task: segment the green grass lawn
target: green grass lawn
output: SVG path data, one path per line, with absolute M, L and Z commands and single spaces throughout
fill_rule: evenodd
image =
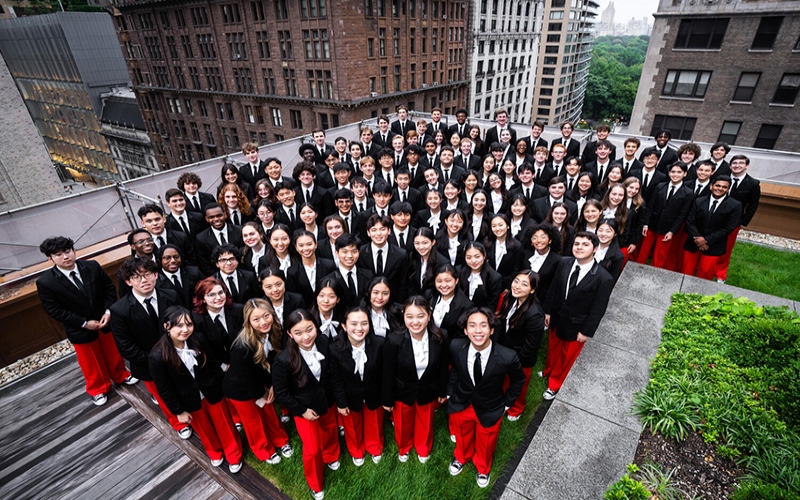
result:
M 734 248 L 726 284 L 794 300 L 800 301 L 800 281 L 796 278 L 800 272 L 800 253 L 778 250 L 768 247 L 742 242 L 738 242 Z
M 476 485 L 476 470 L 472 464 L 467 464 L 459 476 L 451 477 L 447 469 L 453 458 L 454 445 L 450 440 L 444 406 L 435 415 L 434 445 L 430 460 L 422 465 L 413 450 L 407 463 L 400 463 L 397 458 L 397 449 L 391 424 L 387 418 L 384 425 L 385 439 L 383 458 L 379 464 L 375 465 L 367 455 L 364 466 L 356 467 L 346 449 L 344 439 L 340 437 L 341 453 L 340 458 L 341 468 L 335 472 L 325 469 L 325 498 L 337 499 L 425 500 L 465 499 L 480 500 L 488 498 L 494 484 L 522 439 L 526 428 L 542 400 L 542 394 L 545 388 L 545 380 L 535 375 L 544 365 L 547 338 L 545 334 L 537 365 L 533 370 L 527 398 L 526 409 L 519 421 L 509 422 L 504 415 L 491 473 L 491 484 L 483 490 Z M 293 499 L 309 499 L 312 495 L 303 475 L 302 458 L 302 444 L 292 422 L 286 426 L 295 454 L 289 459 L 284 459 L 274 466 L 259 462 L 248 449 L 245 461 Z

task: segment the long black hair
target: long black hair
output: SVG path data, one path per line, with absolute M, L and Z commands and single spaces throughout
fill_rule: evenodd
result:
M 177 372 L 180 371 L 183 364 L 175 349 L 169 334 L 169 330 L 183 321 L 188 325 L 194 326 L 191 312 L 182 306 L 171 306 L 165 312 L 163 326 L 165 335 L 160 336 L 159 342 L 162 352 L 162 358 L 165 364 Z M 186 348 L 194 349 L 197 353 L 196 359 L 201 367 L 205 364 L 206 358 L 194 336 L 192 335 L 186 340 Z
M 297 382 L 299 387 L 305 386 L 308 381 L 305 373 L 302 368 L 303 362 L 299 347 L 292 337 L 288 335 L 286 348 L 289 352 L 289 362 L 290 372 Z M 288 332 L 295 326 L 303 321 L 311 321 L 317 331 L 317 335 L 319 335 L 318 325 L 313 315 L 307 309 L 297 309 L 290 314 L 286 320 L 285 330 Z
M 531 270 L 521 270 L 515 276 L 515 278 L 523 275 L 527 277 L 532 289 L 532 293 L 516 310 L 510 319 L 509 324 L 509 328 L 514 328 L 519 322 L 531 305 L 538 301 L 536 293 L 539 285 L 539 274 Z M 509 290 L 497 318 L 509 319 L 507 316 L 512 306 L 516 301 L 511 294 Z

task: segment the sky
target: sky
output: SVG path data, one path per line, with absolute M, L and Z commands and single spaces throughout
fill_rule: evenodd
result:
M 652 15 L 657 9 L 659 0 L 613 0 L 615 8 L 615 23 L 626 23 L 629 19 L 634 18 L 639 19 L 646 16 L 651 25 L 653 21 Z M 600 7 L 599 11 L 602 12 L 609 4 L 611 0 L 599 0 Z

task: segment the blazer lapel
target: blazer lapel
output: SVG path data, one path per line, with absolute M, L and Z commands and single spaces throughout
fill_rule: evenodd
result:
M 496 346 L 498 345 L 493 342 L 493 347 L 490 353 L 484 373 L 482 375 L 482 380 L 488 377 L 492 372 L 497 362 L 497 349 Z

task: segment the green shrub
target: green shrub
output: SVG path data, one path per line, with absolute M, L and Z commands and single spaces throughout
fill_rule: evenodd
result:
M 642 482 L 632 478 L 630 475 L 638 471 L 638 467 L 632 464 L 628 466 L 628 473 L 623 476 L 620 480 L 609 486 L 604 495 L 604 500 L 648 500 L 651 496 L 650 491 L 644 486 Z
M 749 482 L 741 485 L 739 489 L 735 491 L 731 497 L 731 500 L 800 500 L 800 495 L 785 490 L 774 484 L 767 484 L 759 482 Z
M 697 429 L 699 422 L 696 412 L 682 400 L 680 396 L 656 389 L 650 384 L 646 389 L 635 394 L 633 414 L 639 418 L 644 426 L 667 437 L 681 441 L 685 438 L 688 433 Z

